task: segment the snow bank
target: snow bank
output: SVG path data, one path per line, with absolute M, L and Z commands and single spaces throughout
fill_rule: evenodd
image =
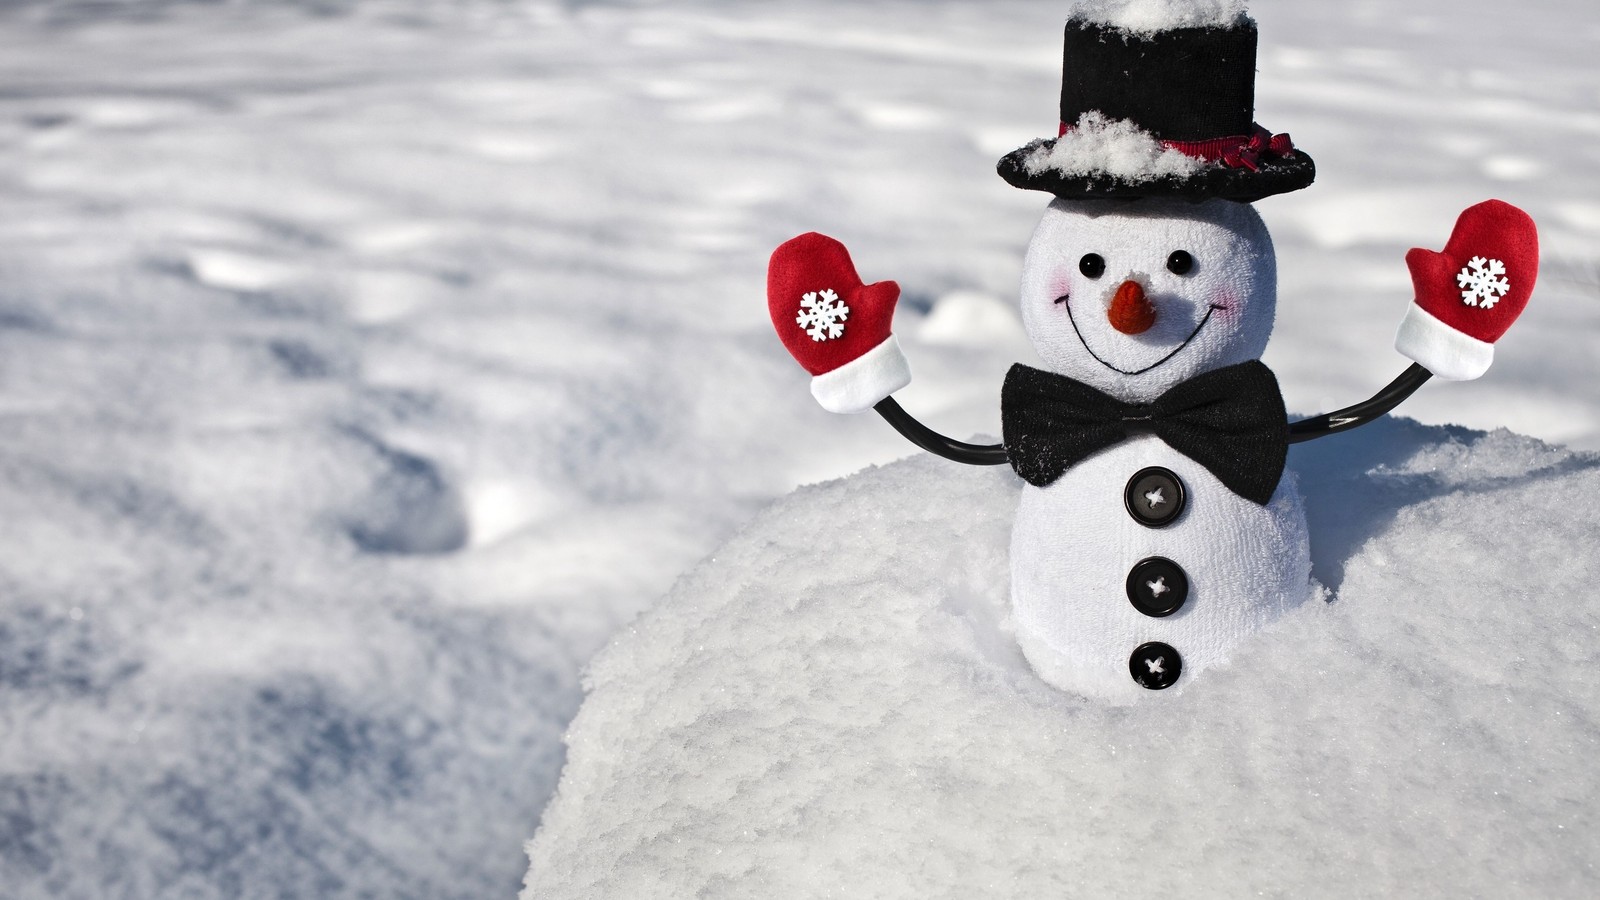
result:
M 1247 18 L 1246 5 L 1242 0 L 1084 0 L 1071 12 L 1071 18 L 1102 24 L 1130 32 L 1144 34 L 1184 27 L 1227 27 Z
M 1132 709 L 1099 709 L 1041 685 L 1013 647 L 1006 619 L 1005 541 L 1018 485 L 1010 475 L 921 457 L 799 492 L 773 506 L 623 633 L 592 665 L 589 697 L 568 734 L 569 764 L 531 852 L 527 898 L 689 897 L 1257 896 L 1589 896 L 1596 882 L 1593 811 L 1600 802 L 1600 697 L 1593 688 L 1600 609 L 1591 601 L 1600 506 L 1574 501 L 1600 491 L 1600 461 L 1509 434 L 1428 428 L 1400 420 L 1298 449 L 1321 578 L 1337 591 L 1330 602 L 1308 604 L 1179 696 L 1155 694 Z
M 1023 160 L 1026 170 L 1035 175 L 1052 170 L 1069 177 L 1100 173 L 1128 183 L 1139 183 L 1162 177 L 1184 179 L 1200 170 L 1207 163 L 1171 148 L 1165 147 L 1151 134 L 1129 120 L 1112 120 L 1095 110 L 1083 114 L 1073 127 L 1053 142 L 1037 142 Z

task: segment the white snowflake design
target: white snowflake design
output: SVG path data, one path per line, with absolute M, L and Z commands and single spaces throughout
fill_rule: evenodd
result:
M 848 318 L 849 308 L 841 303 L 835 291 L 825 290 L 805 293 L 802 297 L 796 323 L 804 328 L 813 341 L 824 341 L 841 337 L 844 332 L 844 321 Z
M 1489 309 L 1510 290 L 1510 281 L 1504 277 L 1506 270 L 1504 263 L 1497 259 L 1474 256 L 1456 276 L 1459 287 L 1463 288 L 1461 294 L 1462 300 L 1466 305 Z

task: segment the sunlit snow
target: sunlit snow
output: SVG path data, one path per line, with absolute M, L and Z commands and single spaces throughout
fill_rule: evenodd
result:
M 826 231 L 848 244 L 868 281 L 894 279 L 905 289 L 896 326 L 917 378 L 899 397 L 919 417 L 955 436 L 997 432 L 1000 378 L 1013 361 L 1033 362 L 1012 308 L 1022 250 L 1046 197 L 1009 188 L 992 171 L 999 155 L 1055 133 L 1062 3 L 778 2 L 8 2 L 0 6 L 0 895 L 33 898 L 513 896 L 529 865 L 549 896 L 651 896 L 633 885 L 706 885 L 707 895 L 818 893 L 854 869 L 848 861 L 926 864 L 906 885 L 1043 883 L 1021 860 L 1052 860 L 1087 826 L 1138 826 L 1215 796 L 1213 813 L 1243 824 L 1244 844 L 1226 853 L 1182 842 L 1152 871 L 1158 885 L 1188 867 L 1200 885 L 1218 882 L 1246 849 L 1321 843 L 1315 861 L 1403 878 L 1456 842 L 1459 859 L 1490 860 L 1482 885 L 1520 884 L 1532 894 L 1590 894 L 1592 455 L 1600 447 L 1600 142 L 1591 50 L 1600 33 L 1589 3 L 1262 3 L 1258 119 L 1317 160 L 1311 189 L 1262 201 L 1281 270 L 1278 329 L 1266 358 L 1295 410 L 1309 415 L 1364 398 L 1404 367 L 1392 336 L 1409 296 L 1406 248 L 1442 246 L 1457 212 L 1491 195 L 1527 208 L 1540 224 L 1546 263 L 1526 314 L 1480 382 L 1428 385 L 1388 424 L 1291 459 L 1307 480 L 1318 577 L 1336 598 L 1265 636 L 1250 660 L 1196 685 L 1169 719 L 1143 708 L 1144 744 L 1074 742 L 1117 718 L 1074 707 L 1032 681 L 1004 627 L 1004 534 L 1014 493 L 1007 474 L 912 460 L 790 496 L 912 449 L 874 416 L 833 416 L 816 408 L 804 373 L 782 353 L 763 302 L 770 249 L 796 233 Z M 1150 864 L 1094 829 L 1082 851 L 1097 853 L 1096 885 Z M 569 754 L 561 737 L 584 701 L 583 668 L 598 653 L 564 788 L 545 815 Z M 1093 818 L 1031 817 L 1046 800 L 1102 804 Z M 834 575 L 806 568 L 834 540 L 858 551 Z M 1299 872 L 1269 862 L 1254 882 L 1267 891 Z M 787 556 L 761 538 L 812 528 Z M 1279 733 L 1286 708 L 1309 717 L 1306 731 Z M 781 839 L 817 839 L 806 863 Z M 1469 884 L 1470 866 L 1445 872 L 1445 885 Z
M 1209 670 L 1181 695 L 1152 694 L 1133 708 L 1086 703 L 1044 685 L 1013 643 L 1005 549 L 1018 483 L 1009 472 L 965 469 L 924 457 L 802 490 L 776 504 L 679 583 L 593 662 L 589 696 L 568 734 L 569 764 L 531 852 L 528 898 L 638 897 L 1477 896 L 1586 897 L 1596 887 L 1594 817 L 1600 798 L 1600 704 L 1591 685 L 1600 608 L 1589 598 L 1600 564 L 1584 544 L 1600 531 L 1600 508 L 1566 499 L 1600 490 L 1600 462 L 1502 431 L 1486 434 L 1392 422 L 1293 452 L 1311 520 L 1316 576 L 1335 592 L 1329 602 L 1308 602 L 1237 648 L 1233 665 Z

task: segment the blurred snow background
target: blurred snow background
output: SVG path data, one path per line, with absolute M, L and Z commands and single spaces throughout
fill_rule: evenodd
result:
M 929 423 L 955 435 L 998 431 L 997 389 L 1006 366 L 1031 357 L 1008 306 L 1028 232 L 1047 198 L 1009 189 L 991 171 L 999 154 L 1053 130 L 1063 3 L 390 2 L 206 3 L 0 3 L 0 755 L 0 885 L 14 897 L 510 896 L 565 758 L 560 736 L 582 701 L 582 666 L 690 565 L 792 487 L 908 455 L 909 447 L 874 417 L 829 417 L 769 333 L 762 299 L 766 256 L 781 239 L 815 228 L 846 241 L 868 279 L 897 278 L 906 290 L 897 327 L 918 375 L 901 400 Z M 1269 354 L 1293 409 L 1310 414 L 1362 398 L 1403 368 L 1390 343 L 1407 295 L 1404 250 L 1442 244 L 1459 209 L 1492 195 L 1528 208 L 1541 225 L 1547 263 L 1532 305 L 1480 383 L 1429 386 L 1401 410 L 1425 422 L 1512 430 L 1582 450 L 1600 449 L 1600 95 L 1591 54 L 1600 23 L 1589 2 L 1469 2 L 1305 4 L 1263 0 L 1258 119 L 1310 151 L 1322 172 L 1313 188 L 1259 205 L 1279 244 L 1280 327 Z M 1450 485 L 1407 493 L 1365 492 L 1347 520 L 1326 519 L 1318 576 L 1336 590 L 1379 524 Z M 926 469 L 938 492 L 978 475 Z M 1430 431 L 1424 445 L 1473 440 L 1465 431 Z M 1549 545 L 1594 534 L 1568 522 Z M 945 515 L 968 515 L 953 488 Z

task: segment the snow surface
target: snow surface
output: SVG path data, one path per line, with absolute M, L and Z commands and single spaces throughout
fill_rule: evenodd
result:
M 1052 142 L 1037 144 L 1023 159 L 1024 168 L 1033 175 L 1053 170 L 1069 177 L 1102 172 L 1127 183 L 1138 183 L 1164 177 L 1184 179 L 1206 166 L 1204 161 L 1163 145 L 1152 135 L 1131 121 L 1110 119 L 1095 110 L 1082 114 L 1073 127 Z
M 1588 897 L 1599 882 L 1600 692 L 1592 684 L 1600 656 L 1600 607 L 1593 602 L 1600 506 L 1581 500 L 1600 491 L 1600 456 L 1574 453 L 1506 432 L 1479 433 L 1390 421 L 1294 451 L 1312 518 L 1317 574 L 1337 595 L 1304 605 L 1235 649 L 1233 665 L 1209 670 L 1181 695 L 1155 694 L 1131 709 L 1084 703 L 1039 682 L 1015 648 L 1008 618 L 1006 542 L 1018 484 L 1011 474 L 920 457 L 800 491 L 776 504 L 679 583 L 592 662 L 588 698 L 568 734 L 568 769 L 535 841 L 526 898 L 695 897 L 1407 896 Z
M 769 331 L 763 269 L 773 246 L 815 229 L 844 239 L 869 280 L 893 278 L 905 288 L 897 330 L 918 377 L 899 397 L 919 417 L 955 436 L 998 431 L 997 391 L 1008 365 L 1034 361 L 1015 318 L 1022 251 L 1047 197 L 1010 188 L 992 173 L 999 156 L 1055 129 L 1063 4 L 1051 2 L 556 2 L 552 0 L 304 0 L 295 3 L 9 0 L 0 19 L 0 582 L 0 895 L 23 898 L 512 896 L 565 755 L 559 737 L 582 700 L 579 671 L 600 647 L 758 509 L 797 486 L 908 455 L 910 447 L 874 417 L 823 413 Z M 1320 412 L 1364 398 L 1404 367 L 1391 342 L 1409 296 L 1406 248 L 1442 245 L 1459 210 L 1491 195 L 1526 207 L 1540 224 L 1546 262 L 1532 303 L 1479 382 L 1428 386 L 1401 409 L 1420 420 L 1509 429 L 1579 448 L 1600 449 L 1600 139 L 1591 48 L 1600 34 L 1590 3 L 1528 0 L 1508 28 L 1502 3 L 1254 3 L 1262 34 L 1257 118 L 1316 156 L 1318 184 L 1259 204 L 1280 252 L 1280 321 L 1267 355 L 1298 412 Z M 1360 497 L 1312 520 L 1323 571 L 1361 568 L 1362 517 L 1399 515 L 1389 495 Z M 1540 521 L 1507 538 L 1556 548 L 1569 536 Z M 944 521 L 966 514 L 940 482 Z
M 1140 34 L 1190 27 L 1228 27 L 1248 18 L 1244 0 L 1085 0 L 1071 9 L 1070 18 L 1111 26 L 1124 31 Z

